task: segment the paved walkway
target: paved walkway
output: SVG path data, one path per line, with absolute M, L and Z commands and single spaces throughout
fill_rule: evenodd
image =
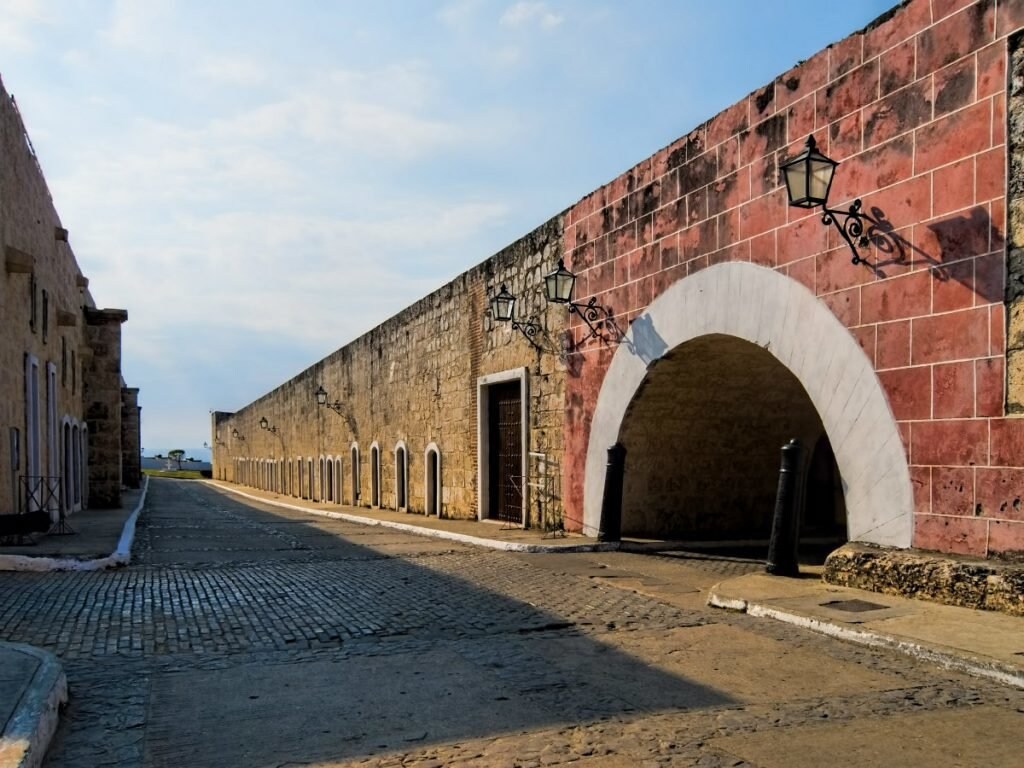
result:
M 413 515 L 312 505 L 267 497 L 254 502 L 209 483 L 157 480 L 139 525 L 131 567 L 84 573 L 23 573 L 0 576 L 0 637 L 47 650 L 0 645 L 0 718 L 5 718 L 0 768 L 38 764 L 60 682 L 51 675 L 39 695 L 26 696 L 41 668 L 58 656 L 71 681 L 72 702 L 45 765 L 225 766 L 315 761 L 323 765 L 513 766 L 571 763 L 593 768 L 666 763 L 750 766 L 814 766 L 825 746 L 860 764 L 875 764 L 893 744 L 908 751 L 902 764 L 1018 766 L 1023 713 L 1024 620 L 831 587 L 812 579 L 770 579 L 753 563 L 686 556 L 646 556 L 610 551 L 568 554 L 557 549 L 595 542 L 544 538 L 542 534 L 475 522 L 427 520 Z M 87 529 L 82 515 L 77 552 L 37 550 L 48 559 L 98 555 L 124 540 L 110 525 Z M 539 545 L 541 553 L 489 552 L 438 533 L 486 539 L 494 546 Z M 704 609 L 707 600 L 748 614 Z M 802 627 L 874 648 L 808 634 Z M 964 670 L 989 679 L 958 677 Z
M 556 535 L 535 529 L 525 529 L 496 522 L 432 517 L 421 514 L 317 502 L 217 481 L 208 481 L 208 485 L 255 501 L 366 525 L 377 525 L 416 534 L 506 551 L 543 552 L 597 551 L 618 548 L 618 544 L 608 544 L 578 534 L 561 532 Z

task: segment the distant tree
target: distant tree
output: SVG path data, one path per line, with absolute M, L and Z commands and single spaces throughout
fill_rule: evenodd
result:
M 173 460 L 177 462 L 177 467 L 180 471 L 181 467 L 182 461 L 185 455 L 185 451 L 181 449 L 175 449 L 168 452 L 168 458 Z

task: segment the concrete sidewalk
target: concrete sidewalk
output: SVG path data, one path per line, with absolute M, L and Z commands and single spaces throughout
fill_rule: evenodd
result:
M 796 579 L 757 573 L 743 575 L 718 583 L 709 591 L 708 602 L 711 606 L 745 612 L 749 615 L 776 619 L 840 639 L 865 645 L 888 648 L 970 674 L 990 678 L 1009 685 L 1024 688 L 1024 618 L 999 613 L 945 605 L 827 584 L 820 579 L 820 568 Z
M 23 545 L 0 545 L 0 571 L 100 570 L 127 564 L 130 560 L 136 520 L 144 503 L 149 479 L 146 475 L 141 489 L 123 491 L 121 505 L 118 509 L 84 510 L 69 516 L 66 522 L 74 532 L 69 534 L 36 534 Z

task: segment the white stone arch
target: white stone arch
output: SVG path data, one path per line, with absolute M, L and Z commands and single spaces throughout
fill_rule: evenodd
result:
M 910 547 L 913 533 L 913 494 L 903 443 L 886 396 L 871 363 L 847 328 L 804 285 L 770 269 L 738 261 L 709 267 L 670 286 L 631 325 L 604 378 L 593 415 L 586 460 L 584 487 L 584 534 L 593 535 L 598 531 L 608 447 L 617 442 L 626 411 L 644 380 L 649 365 L 683 343 L 709 334 L 725 334 L 755 343 L 770 353 L 801 382 L 823 422 L 842 477 L 849 540 L 899 547 Z
M 326 468 L 327 458 L 324 454 L 320 454 L 318 461 L 318 470 L 319 474 L 317 486 L 318 492 L 318 501 L 323 502 L 326 498 Z
M 408 511 L 408 478 L 409 454 L 407 446 L 404 440 L 398 440 L 395 445 L 394 450 L 395 472 L 395 509 L 399 511 Z
M 438 446 L 434 441 L 427 445 L 424 454 L 424 488 L 425 500 L 424 507 L 425 515 L 440 517 L 443 505 L 442 484 L 442 455 Z

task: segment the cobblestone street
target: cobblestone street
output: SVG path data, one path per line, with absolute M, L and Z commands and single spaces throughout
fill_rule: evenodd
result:
M 152 482 L 131 568 L 101 573 L 9 573 L 0 578 L 0 637 L 49 649 L 59 655 L 67 670 L 72 698 L 46 762 L 48 766 L 262 766 L 307 765 L 532 766 L 574 763 L 581 766 L 684 765 L 720 766 L 909 765 L 1017 766 L 1024 723 L 1024 693 L 884 652 L 849 645 L 777 623 L 704 608 L 702 589 L 753 566 L 745 563 L 623 554 L 518 555 L 480 549 L 238 501 L 199 483 L 162 480 Z

